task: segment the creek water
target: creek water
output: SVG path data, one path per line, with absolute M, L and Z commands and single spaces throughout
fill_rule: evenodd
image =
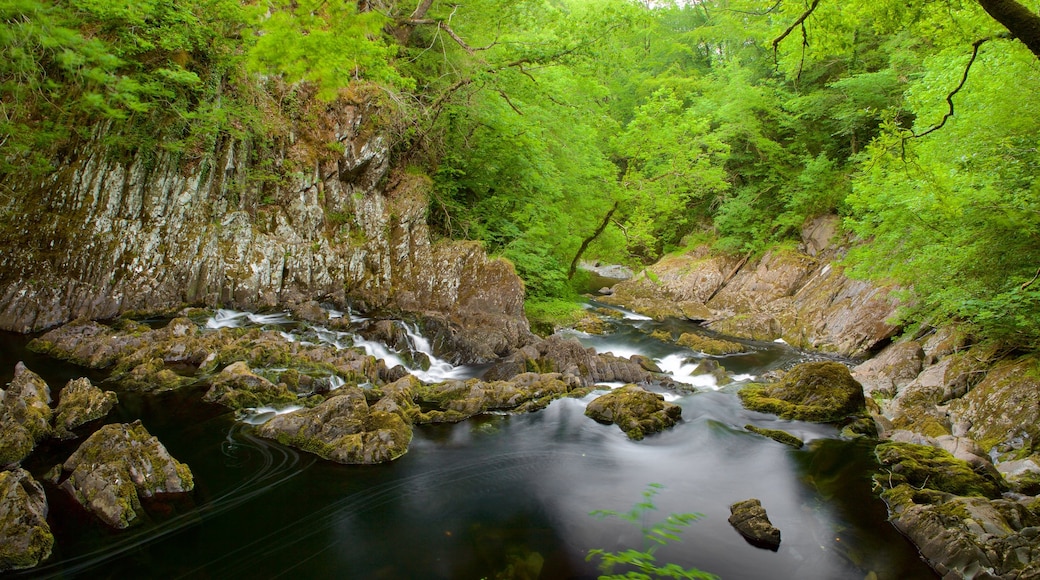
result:
M 418 426 L 408 454 L 388 465 L 342 466 L 252 435 L 253 425 L 272 409 L 245 418 L 201 401 L 203 387 L 158 394 L 131 393 L 110 382 L 101 386 L 118 391 L 120 402 L 106 422 L 140 421 L 180 460 L 192 467 L 197 488 L 186 497 L 148 502 L 145 522 L 125 531 L 112 531 L 85 512 L 56 486 L 45 484 L 51 510 L 48 518 L 56 539 L 53 556 L 37 569 L 12 574 L 16 577 L 389 578 L 595 578 L 598 568 L 584 558 L 590 549 L 621 550 L 647 547 L 639 529 L 674 513 L 700 513 L 679 540 L 657 549 L 657 560 L 697 568 L 730 579 L 897 579 L 936 578 L 911 545 L 886 520 L 885 505 L 871 493 L 870 474 L 874 464 L 869 443 L 843 440 L 833 427 L 784 420 L 743 409 L 734 391 L 759 374 L 814 357 L 781 344 L 745 342 L 750 352 L 718 359 L 737 381 L 720 389 L 714 380 L 691 376 L 689 360 L 706 356 L 649 337 L 651 330 L 700 331 L 689 323 L 660 323 L 620 311 L 620 318 L 608 318 L 615 331 L 602 337 L 572 333 L 586 345 L 625 356 L 636 353 L 654 358 L 696 392 L 660 391 L 683 408 L 683 421 L 673 428 L 635 443 L 614 426 L 598 424 L 582 414 L 595 393 L 582 399 L 561 399 L 535 414 L 490 414 L 456 424 Z M 105 377 L 25 350 L 25 337 L 0 334 L 0 381 L 9 381 L 17 359 L 44 377 L 55 391 L 71 377 Z M 340 341 L 399 362 L 393 349 L 277 317 L 251 319 L 243 313 L 224 312 L 211 319 L 212 326 L 250 324 L 282 329 L 287 340 Z M 727 523 L 730 503 L 758 497 L 783 536 L 777 552 L 752 547 Z M 43 444 L 24 464 L 38 478 L 70 455 L 80 441 Z M 594 510 L 629 511 L 651 484 L 659 484 L 652 509 L 633 522 L 590 516 Z M 746 423 L 789 431 L 808 442 L 800 451 L 743 430 Z M 423 378 L 478 376 L 482 369 L 457 367 L 435 359 Z

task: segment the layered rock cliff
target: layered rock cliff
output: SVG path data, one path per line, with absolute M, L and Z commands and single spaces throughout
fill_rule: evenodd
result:
M 310 144 L 290 138 L 283 146 L 258 145 L 246 139 L 218 141 L 212 151 L 191 162 L 164 152 L 143 152 L 126 161 L 107 156 L 96 139 L 65 152 L 55 172 L 43 178 L 11 184 L 14 194 L 0 198 L 0 248 L 0 329 L 29 333 L 79 318 L 104 319 L 127 313 L 170 312 L 186 304 L 253 309 L 284 307 L 315 300 L 367 310 L 385 309 L 433 322 L 439 339 L 462 361 L 485 361 L 525 343 L 529 335 L 522 308 L 523 287 L 508 261 L 489 259 L 477 243 L 432 242 L 425 222 L 429 179 L 397 167 L 374 104 L 339 101 L 322 106 L 320 127 L 310 127 Z M 313 155 L 316 143 L 326 151 Z

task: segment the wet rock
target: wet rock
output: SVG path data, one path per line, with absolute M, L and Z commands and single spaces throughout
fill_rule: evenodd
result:
M 412 428 L 399 413 L 383 408 L 370 408 L 363 391 L 359 387 L 346 386 L 336 391 L 335 395 L 315 407 L 277 416 L 259 427 L 257 431 L 259 435 L 339 463 L 352 464 L 374 464 L 392 461 L 406 453 L 412 437 Z
M 30 454 L 36 444 L 50 436 L 52 411 L 49 405 L 51 401 L 49 386 L 39 376 L 27 369 L 23 363 L 16 363 L 14 376 L 6 390 L 0 390 L 0 466 L 18 463 Z
M 693 333 L 683 333 L 676 342 L 680 346 L 684 346 L 703 353 L 717 356 L 745 352 L 744 346 L 739 343 L 722 339 L 717 339 Z
M 599 422 L 618 425 L 630 439 L 641 440 L 646 435 L 658 432 L 671 427 L 681 419 L 681 407 L 665 401 L 662 395 L 650 392 L 634 385 L 626 385 L 599 397 L 590 402 L 586 409 L 585 414 Z
M 1005 479 L 1014 491 L 1023 494 L 1033 496 L 1040 495 L 1040 456 L 1035 455 L 1025 459 L 1008 461 L 996 464 L 995 467 Z
M 116 393 L 109 391 L 104 391 L 93 385 L 88 378 L 81 378 L 70 380 L 61 391 L 54 421 L 55 431 L 54 436 L 63 439 L 69 439 L 77 437 L 73 430 L 86 423 L 106 416 L 118 401 Z
M 870 396 L 875 392 L 884 397 L 894 397 L 898 390 L 912 382 L 920 373 L 923 367 L 924 351 L 919 343 L 914 341 L 906 341 L 894 344 L 886 348 L 878 356 L 859 365 L 853 369 L 853 377 L 862 385 L 866 395 Z
M 69 323 L 48 332 L 28 344 L 29 350 L 71 362 L 85 367 L 98 369 L 111 367 L 126 351 L 138 348 L 147 340 L 141 334 L 134 332 L 118 331 L 97 322 L 81 319 Z
M 762 428 L 749 424 L 744 426 L 745 429 L 751 432 L 768 437 L 780 443 L 791 446 L 795 448 L 800 448 L 804 446 L 804 442 L 799 438 L 783 430 L 771 429 Z
M 731 515 L 727 521 L 744 537 L 747 542 L 754 546 L 774 551 L 778 550 L 781 539 L 780 531 L 772 525 L 759 499 L 752 498 L 741 502 L 738 502 L 730 506 Z
M 32 478 L 28 472 L 21 468 L 10 471 L 0 471 L 0 572 L 34 567 L 50 556 L 54 539 L 46 520 L 48 512 L 48 506 L 43 486 Z
M 161 494 L 190 492 L 194 486 L 193 476 L 188 466 L 177 461 L 155 437 L 150 435 L 138 420 L 131 424 L 114 424 L 104 426 L 89 437 L 63 465 L 63 471 L 70 473 L 60 486 L 86 508 L 107 524 L 120 529 L 128 527 L 143 515 L 140 498 L 148 498 Z
M 733 382 L 726 370 L 717 360 L 711 359 L 702 359 L 694 369 L 691 374 L 696 376 L 703 375 L 709 375 L 715 378 L 717 385 L 721 386 Z
M 314 300 L 310 300 L 300 304 L 295 304 L 290 306 L 290 310 L 295 318 L 301 320 L 320 325 L 328 324 L 329 319 L 329 315 L 328 311 L 324 309 L 318 301 Z
M 960 496 L 979 496 L 991 498 L 999 497 L 1006 485 L 995 470 L 976 469 L 966 461 L 955 458 L 948 451 L 931 446 L 889 441 L 878 445 L 874 451 L 883 469 L 877 480 L 887 488 L 892 489 L 904 483 L 918 490 L 927 489 Z
M 575 376 L 556 373 L 522 373 L 506 381 L 487 381 L 475 379 L 464 381 L 450 381 L 419 387 L 417 391 L 419 400 L 426 406 L 434 406 L 438 408 L 423 414 L 418 420 L 422 422 L 455 422 L 492 410 L 509 410 L 519 412 L 528 412 L 543 408 L 551 401 L 564 396 L 587 392 Z
M 264 378 L 254 373 L 245 362 L 240 361 L 231 364 L 221 371 L 213 380 L 210 388 L 203 397 L 205 401 L 218 403 L 233 409 L 293 403 L 297 400 L 297 396 L 288 390 L 285 384 L 276 385 Z
M 586 349 L 577 339 L 555 335 L 527 346 L 502 359 L 490 367 L 483 378 L 490 381 L 506 380 L 525 372 L 548 373 L 559 373 L 578 378 L 584 387 L 589 387 L 597 383 L 614 382 L 638 383 L 649 380 L 653 376 L 638 363 L 608 354 L 597 354 L 593 348 Z
M 801 363 L 794 367 L 777 383 L 769 385 L 750 385 L 739 392 L 740 399 L 748 409 L 775 414 L 783 418 L 819 422 L 839 422 L 851 416 L 865 415 L 865 402 L 862 387 L 852 377 L 847 367 L 835 362 Z

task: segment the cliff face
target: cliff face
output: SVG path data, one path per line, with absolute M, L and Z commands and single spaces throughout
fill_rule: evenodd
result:
M 272 153 L 244 139 L 217 144 L 212 152 L 189 166 L 162 152 L 125 162 L 111 160 L 95 142 L 68 153 L 57 171 L 42 180 L 11 184 L 15 195 L 0 197 L 0 213 L 0 328 L 21 332 L 41 330 L 80 317 L 103 319 L 126 313 L 167 312 L 187 304 L 252 309 L 288 306 L 323 299 L 341 307 L 349 303 L 366 310 L 387 309 L 437 322 L 441 338 L 465 360 L 486 360 L 522 344 L 529 335 L 522 308 L 523 286 L 508 262 L 488 259 L 480 247 L 471 243 L 432 243 L 425 219 L 428 179 L 394 167 L 387 138 L 380 132 L 373 105 L 337 102 L 323 110 L 323 137 L 343 154 L 305 157 L 297 142 Z M 280 167 L 289 159 L 309 170 L 286 175 L 261 168 Z
M 829 242 L 835 234 L 838 221 L 837 216 L 825 216 L 806 224 L 801 249 L 772 251 L 757 259 L 712 255 L 705 246 L 684 254 L 669 256 L 647 269 L 650 273 L 619 284 L 608 301 L 652 314 L 664 305 L 663 315 L 683 316 L 700 321 L 708 328 L 725 334 L 758 340 L 782 339 L 793 346 L 855 357 L 867 356 L 891 339 L 897 329 L 886 321 L 896 313 L 897 303 L 888 290 L 846 277 L 838 266 L 831 265 L 842 249 Z

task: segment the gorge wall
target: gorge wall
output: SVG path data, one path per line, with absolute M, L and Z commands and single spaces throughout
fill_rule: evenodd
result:
M 55 172 L 41 179 L 12 184 L 13 195 L 0 198 L 0 245 L 0 329 L 22 332 L 38 331 L 81 317 L 103 320 L 126 313 L 167 313 L 188 305 L 256 309 L 298 306 L 314 299 L 367 311 L 389 310 L 431 323 L 441 344 L 448 344 L 458 361 L 488 361 L 523 344 L 530 337 L 523 311 L 523 285 L 507 261 L 488 258 L 478 243 L 432 242 L 425 218 L 430 180 L 396 166 L 387 137 L 380 128 L 375 104 L 340 101 L 325 106 L 319 134 L 336 154 L 307 158 L 299 139 L 263 159 L 259 148 L 247 139 L 227 139 L 192 164 L 161 152 L 119 162 L 106 155 L 96 139 L 65 152 Z M 273 181 L 258 168 L 263 163 L 281 168 L 289 158 L 307 169 Z

